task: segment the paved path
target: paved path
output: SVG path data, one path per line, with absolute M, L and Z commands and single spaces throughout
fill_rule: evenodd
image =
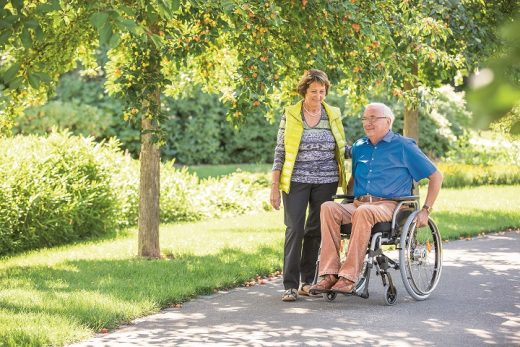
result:
M 455 241 L 444 244 L 444 266 L 440 284 L 428 300 L 416 302 L 406 293 L 398 272 L 392 274 L 398 290 L 398 303 L 394 306 L 385 306 L 380 278 L 373 275 L 370 287 L 370 299 L 338 296 L 334 302 L 328 302 L 320 297 L 302 299 L 292 303 L 281 303 L 282 284 L 280 279 L 247 288 L 240 288 L 205 297 L 200 297 L 184 304 L 181 309 L 167 309 L 158 314 L 140 319 L 111 333 L 97 335 L 92 339 L 73 346 L 195 346 L 200 345 L 223 346 L 337 346 L 348 345 L 381 346 L 520 346 L 520 231 L 490 235 L 468 241 Z

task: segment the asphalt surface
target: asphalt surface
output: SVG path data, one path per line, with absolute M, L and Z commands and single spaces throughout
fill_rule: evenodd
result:
M 180 308 L 167 309 L 157 314 L 140 319 L 107 334 L 101 334 L 73 346 L 195 346 L 199 345 L 224 346 L 341 346 L 345 345 L 368 346 L 520 346 L 520 231 L 512 231 L 468 240 L 453 241 L 443 244 L 443 270 L 439 286 L 426 301 L 416 301 L 407 294 L 398 271 L 391 272 L 398 291 L 398 298 L 395 306 L 385 306 L 381 279 L 372 273 L 369 299 L 340 295 L 331 303 L 320 297 L 301 297 L 297 302 L 287 303 L 281 302 L 282 283 L 280 278 L 247 288 L 239 288 L 198 298 L 186 303 Z

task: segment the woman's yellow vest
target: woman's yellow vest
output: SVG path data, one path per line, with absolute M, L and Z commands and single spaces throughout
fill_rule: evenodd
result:
M 280 189 L 285 192 L 289 193 L 292 174 L 303 132 L 303 125 L 301 113 L 302 105 L 303 100 L 296 104 L 285 108 L 285 115 L 286 119 L 284 140 L 285 150 L 285 160 L 281 171 L 280 182 Z M 339 187 L 340 185 L 345 193 L 346 190 L 345 161 L 345 134 L 341 119 L 340 109 L 329 105 L 323 101 L 323 105 L 329 119 L 330 127 L 336 143 L 335 156 L 338 164 L 339 178 Z

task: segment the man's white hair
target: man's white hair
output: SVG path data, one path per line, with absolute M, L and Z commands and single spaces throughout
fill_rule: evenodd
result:
M 390 125 L 390 130 L 392 127 L 393 123 L 395 119 L 395 117 L 391 109 L 386 104 L 377 102 L 371 102 L 365 107 L 367 108 L 372 107 L 376 107 L 381 109 L 383 113 L 384 116 L 389 118 L 391 120 Z

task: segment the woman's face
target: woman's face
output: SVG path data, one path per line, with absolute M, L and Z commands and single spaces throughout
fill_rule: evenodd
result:
M 305 102 L 309 105 L 315 106 L 319 106 L 324 99 L 325 99 L 326 93 L 326 89 L 325 85 L 318 82 L 312 82 L 309 86 L 306 92 L 305 97 Z

